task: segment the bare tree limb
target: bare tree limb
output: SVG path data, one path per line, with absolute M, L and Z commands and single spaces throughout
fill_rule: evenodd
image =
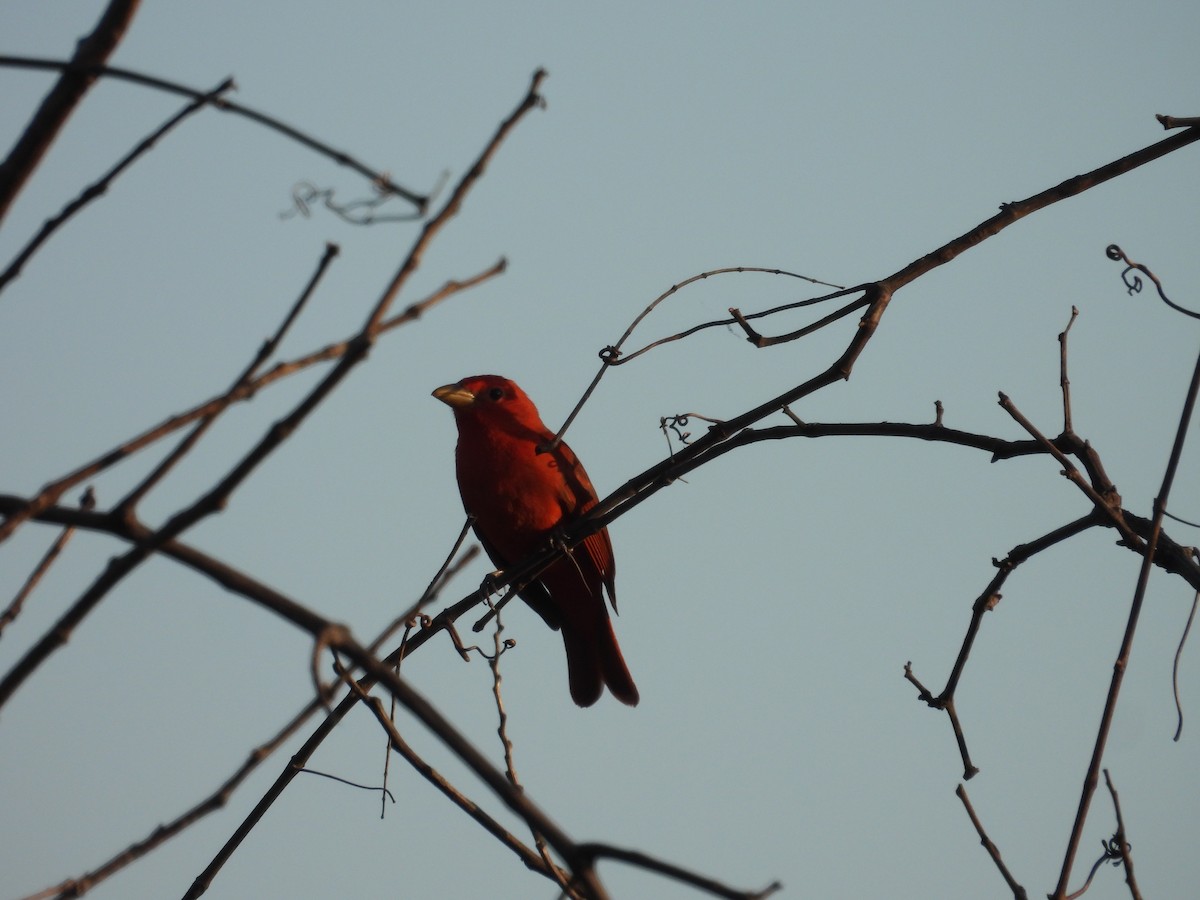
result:
M 111 0 L 92 33 L 80 41 L 70 62 L 58 64 L 63 73 L 45 98 L 6 159 L 0 163 L 0 222 L 6 217 L 13 201 L 63 127 L 73 111 L 96 79 L 96 69 L 104 64 L 120 42 L 139 5 L 139 0 Z
M 23 510 L 10 510 L 0 526 L 0 543 L 8 538 L 20 524 L 56 503 L 64 493 L 190 423 L 214 413 L 229 402 L 241 402 L 251 398 L 262 388 L 316 364 L 339 359 L 349 351 L 354 341 L 352 337 L 328 345 L 304 356 L 276 364 L 270 370 L 229 394 L 220 394 L 184 412 L 172 416 L 43 487 Z M 502 259 L 487 269 L 467 279 L 448 281 L 437 290 L 384 321 L 379 329 L 380 333 L 414 322 L 430 309 L 452 296 L 502 274 L 507 266 Z
M 609 858 L 646 869 L 726 900 L 762 900 L 782 889 L 782 884 L 776 881 L 759 891 L 747 891 L 731 888 L 721 883 L 678 866 L 655 858 L 639 851 L 620 848 L 600 843 L 580 844 L 580 852 L 594 859 Z
M 319 703 L 314 699 L 289 720 L 276 734 L 252 750 L 241 766 L 211 794 L 170 822 L 158 826 L 148 836 L 132 844 L 93 870 L 27 897 L 23 900 L 41 900 L 48 897 L 63 900 L 80 897 L 102 882 L 179 834 L 211 813 L 224 807 L 234 792 L 256 768 L 300 728 L 308 718 L 320 708 Z
M 227 99 L 220 99 L 211 104 L 217 109 L 246 118 L 287 137 L 343 166 L 347 167 L 365 177 L 381 190 L 402 198 L 416 207 L 419 215 L 424 215 L 429 198 L 394 183 L 385 173 L 371 169 L 353 157 L 269 115 Z M 170 81 L 123 68 L 106 66 L 100 63 L 66 62 L 50 59 L 5 55 L 0 55 L 0 66 L 31 69 L 58 70 L 86 77 L 89 83 L 99 77 L 114 78 L 197 100 L 205 95 L 203 91 Z M 113 6 L 127 5 L 137 7 L 137 2 L 120 3 L 114 2 Z M 4 172 L 0 168 L 0 179 Z
M 19 276 L 25 264 L 50 237 L 68 220 L 92 201 L 104 195 L 112 183 L 131 165 L 150 150 L 169 132 L 184 120 L 210 103 L 233 86 L 232 81 L 227 79 L 207 94 L 192 101 L 132 149 L 99 179 L 88 186 L 56 215 L 46 221 L 41 228 L 17 254 L 7 268 L 0 275 L 0 291 Z
M 75 525 L 66 525 L 40 560 L 8 606 L 0 614 L 0 634 L 1 636 L 6 626 L 16 619 L 22 611 L 25 601 L 41 579 L 53 564 L 76 531 Z M 90 510 L 94 507 L 94 492 L 89 488 L 81 499 L 81 509 Z
M 956 794 L 961 801 L 980 839 L 981 843 L 985 848 L 1013 893 L 1015 900 L 1027 900 L 1028 896 L 1025 889 L 1014 878 L 1003 861 L 998 849 L 988 836 L 971 804 L 964 786 L 960 784 L 956 789 Z
M 1068 883 L 1098 778 L 1124 675 L 1126 670 L 1160 535 L 1163 515 L 1176 474 L 1200 387 L 1200 354 L 1198 354 L 1161 486 L 1154 502 L 1154 513 L 1150 534 L 1145 543 L 1144 555 L 1120 647 L 1115 663 L 1091 760 L 1085 776 L 1080 801 L 1057 885 L 1051 900 L 1060 900 L 1066 896 Z

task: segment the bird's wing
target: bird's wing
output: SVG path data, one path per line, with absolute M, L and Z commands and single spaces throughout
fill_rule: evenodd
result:
M 518 592 L 518 596 L 540 615 L 549 627 L 555 630 L 560 629 L 560 621 L 554 605 L 547 590 L 540 581 L 534 581 Z M 512 563 L 501 555 L 479 529 L 475 527 L 475 535 L 490 559 L 500 570 L 507 567 Z
M 584 468 L 568 445 L 563 443 L 554 451 L 562 479 L 559 491 L 559 499 L 565 521 L 575 521 L 598 503 L 598 496 Z M 588 536 L 575 550 L 575 565 L 579 567 L 586 583 L 589 587 L 603 583 L 607 591 L 613 610 L 617 609 L 615 589 L 615 558 L 609 534 L 605 528 Z

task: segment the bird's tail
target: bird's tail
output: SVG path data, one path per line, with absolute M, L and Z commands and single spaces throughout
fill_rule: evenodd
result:
M 572 698 L 577 705 L 584 707 L 593 705 L 599 698 L 605 685 L 618 700 L 630 706 L 637 706 L 639 699 L 639 693 L 625 662 L 607 612 L 601 608 L 600 620 L 582 628 L 576 623 L 563 622 L 562 629 L 568 664 L 569 685 Z

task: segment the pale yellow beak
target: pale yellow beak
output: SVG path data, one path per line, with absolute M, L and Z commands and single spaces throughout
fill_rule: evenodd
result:
M 432 392 L 432 396 L 454 408 L 462 408 L 472 405 L 476 399 L 476 395 L 459 383 L 440 386 Z

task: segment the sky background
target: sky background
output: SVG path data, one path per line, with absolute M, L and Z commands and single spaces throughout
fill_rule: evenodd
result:
M 1153 114 L 1198 115 L 1200 6 L 1100 2 L 751 4 L 223 3 L 144 3 L 112 63 L 206 89 L 233 75 L 239 100 L 327 141 L 421 192 L 461 175 L 543 66 L 547 107 L 524 119 L 430 252 L 396 308 L 507 258 L 507 273 L 388 336 L 290 441 L 187 540 L 370 638 L 423 590 L 460 528 L 452 415 L 428 392 L 471 373 L 496 372 L 518 380 L 557 428 L 596 371 L 598 355 L 656 295 L 689 276 L 723 266 L 771 266 L 846 285 L 884 277 L 1015 201 L 1163 138 Z M 962 769 L 947 719 L 917 703 L 903 666 L 940 691 L 994 558 L 1086 513 L 1087 502 L 1046 457 L 996 463 L 968 448 L 875 437 L 772 442 L 729 454 L 653 497 L 613 525 L 621 611 L 616 630 L 643 697 L 637 710 L 606 699 L 587 711 L 570 704 L 561 640 L 524 606 L 508 607 L 503 687 L 518 770 L 528 791 L 573 837 L 633 847 L 748 890 L 781 879 L 787 897 L 1011 897 L 954 795 Z M 418 225 L 349 226 L 326 212 L 282 219 L 295 185 L 311 181 L 347 201 L 368 195 L 362 178 L 248 121 L 208 110 L 189 120 L 57 236 L 0 296 L 1 492 L 27 494 L 137 432 L 224 389 L 275 327 L 331 240 L 342 252 L 280 353 L 287 359 L 354 332 L 403 258 Z M 1069 356 L 1076 430 L 1097 448 L 1130 509 L 1149 516 L 1198 346 L 1199 328 L 1146 294 L 1129 298 L 1103 249 L 1115 241 L 1161 276 L 1176 301 L 1198 307 L 1200 186 L 1194 146 L 1023 221 L 899 293 L 850 379 L 796 405 L 804 420 L 928 422 L 941 399 L 947 425 L 1013 439 L 1026 436 L 995 403 L 1002 390 L 1048 435 L 1062 428 L 1057 335 L 1078 307 Z M 0 711 L 0 896 L 19 897 L 91 869 L 208 794 L 311 696 L 309 639 L 288 624 L 168 561 L 150 562 L 125 581 Z M 956 701 L 979 774 L 967 790 L 991 837 L 1032 897 L 1054 889 L 1139 566 L 1106 529 L 1040 555 L 1015 572 L 979 637 Z M 378 796 L 315 777 L 299 777 L 219 875 L 207 897 L 547 897 L 556 893 L 401 764 L 391 766 L 396 803 L 380 822 Z M 1154 572 L 1108 753 L 1145 896 L 1187 897 L 1198 883 L 1200 666 L 1193 641 L 1182 657 L 1183 742 L 1175 744 L 1170 663 L 1192 599 L 1184 582 Z M 717 328 L 610 372 L 568 436 L 603 495 L 667 454 L 658 418 L 682 411 L 729 418 L 824 370 L 852 336 L 854 317 L 809 339 L 761 351 Z M 182 104 L 180 99 L 124 83 L 100 82 L 75 114 L 0 230 L 3 265 L 43 222 Z M 98 899 L 180 897 L 285 764 L 306 729 L 212 816 L 91 893 Z M 207 489 L 323 373 L 310 369 L 229 412 L 200 447 L 141 507 L 154 525 Z M 405 675 L 501 766 L 489 668 L 437 639 L 406 663 Z M 796 280 L 746 274 L 709 279 L 674 296 L 636 331 L 631 347 L 700 322 L 810 296 Z M 80 534 L 0 640 L 0 672 L 8 669 L 123 547 L 112 539 Z M 0 53 L 66 58 L 99 17 L 101 3 L 8 1 L 0 9 Z M 362 783 L 379 784 L 385 740 L 360 710 L 317 752 L 311 766 Z M 9 147 L 52 82 L 48 74 L 0 68 L 0 143 Z M 13 595 L 55 532 L 30 525 L 0 549 L 0 604 Z M 418 726 L 400 719 L 416 748 L 521 836 L 526 832 Z M 599 870 L 615 898 L 699 896 L 643 871 L 606 862 Z M 1101 787 L 1071 881 L 1078 888 L 1115 822 Z M 158 459 L 159 447 L 96 479 L 101 507 L 118 499 Z M 1171 497 L 1174 512 L 1200 520 L 1195 433 Z M 1088 898 L 1128 897 L 1120 870 L 1104 867 Z M 457 601 L 488 571 L 480 560 L 447 591 Z M 765 325 L 776 334 L 812 320 L 803 311 Z M 1195 530 L 1169 525 L 1176 541 L 1199 543 Z

